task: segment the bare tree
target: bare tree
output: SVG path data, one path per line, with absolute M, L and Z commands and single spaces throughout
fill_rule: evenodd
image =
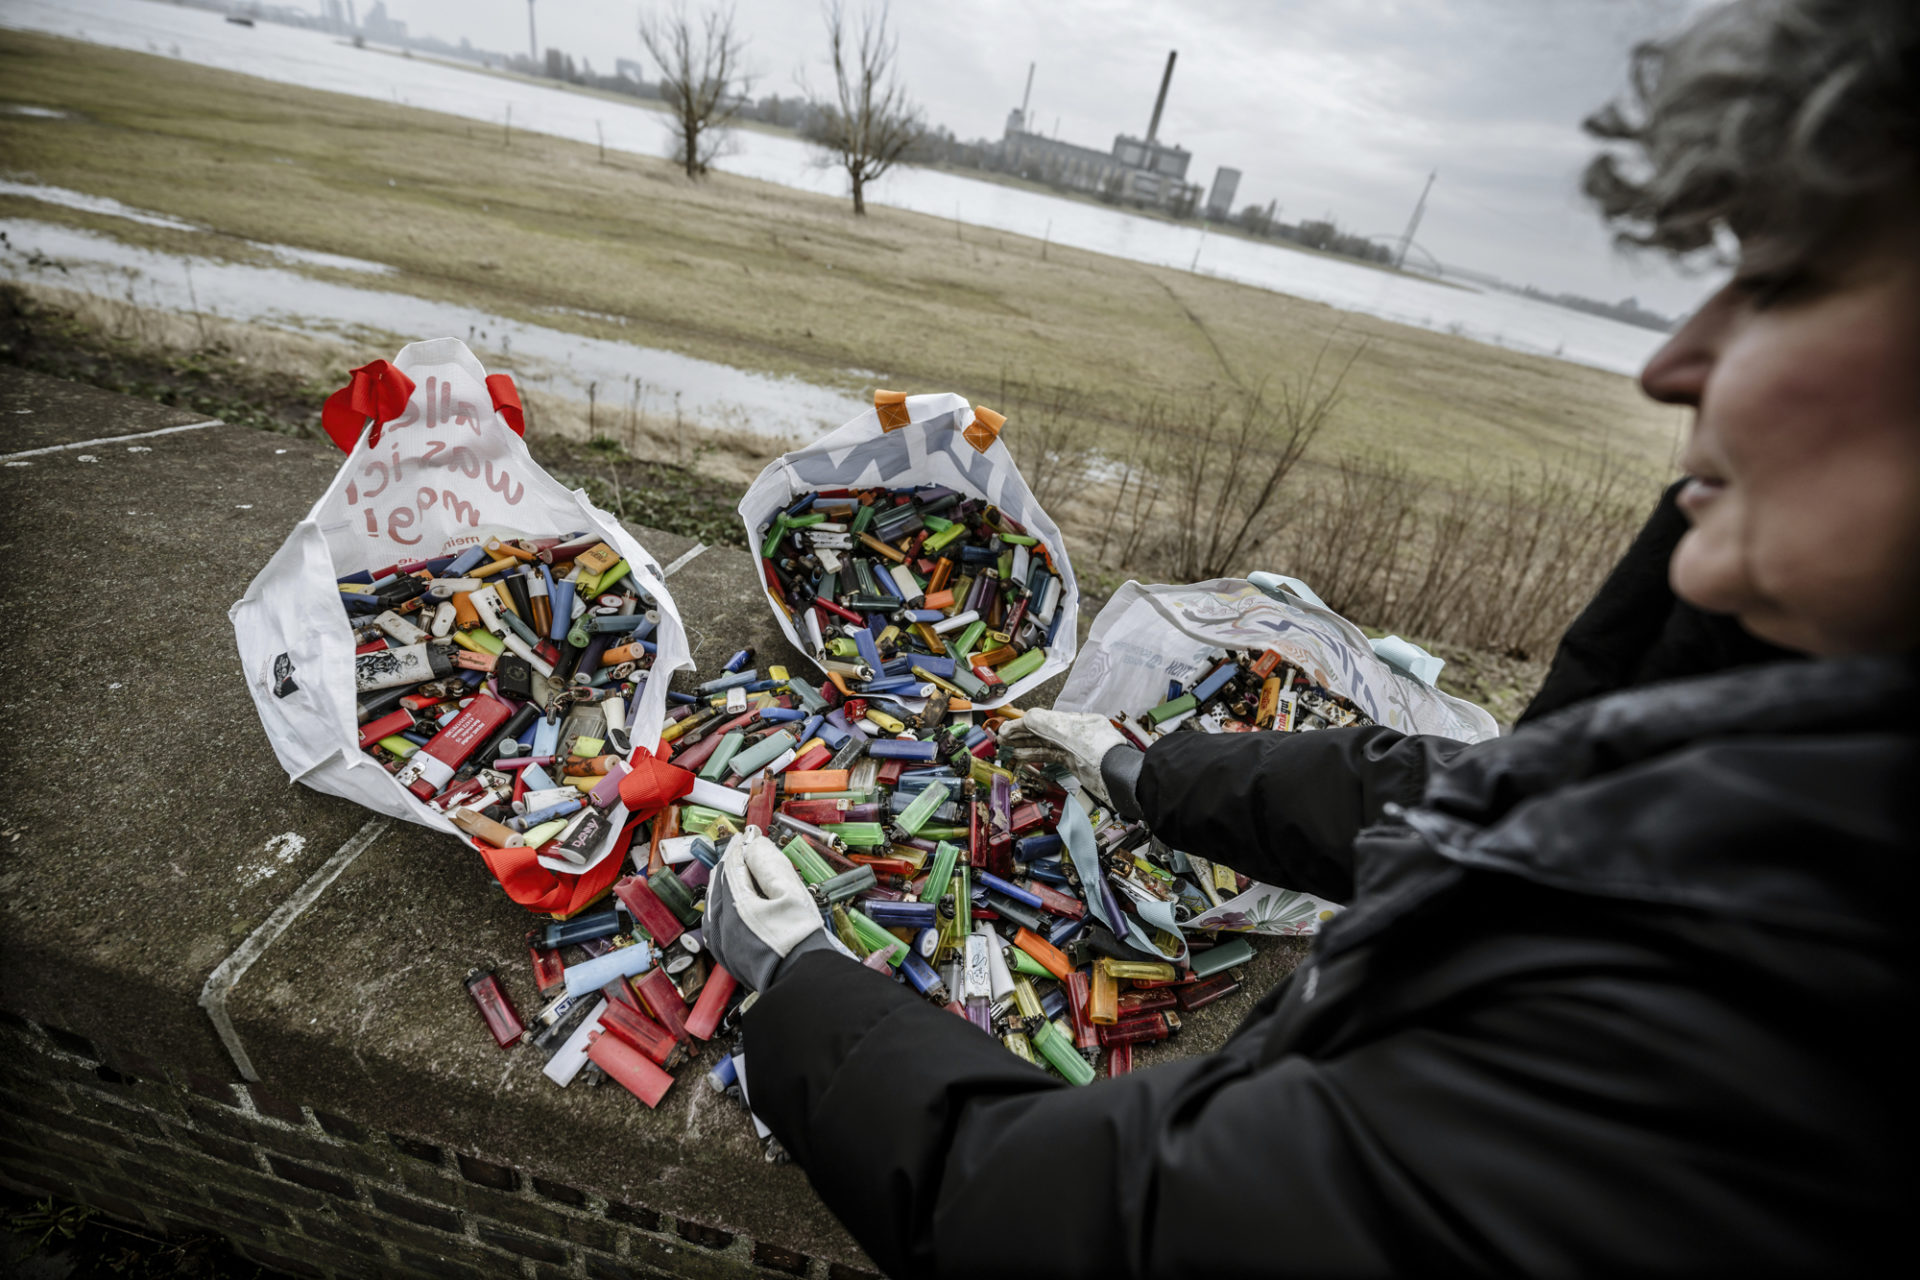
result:
M 683 0 L 677 0 L 669 8 L 641 16 L 638 32 L 650 56 L 661 68 L 660 96 L 672 114 L 676 145 L 674 159 L 691 179 L 703 176 L 719 153 L 725 130 L 737 114 L 752 84 L 740 67 L 745 42 L 736 36 L 733 8 L 715 6 L 690 15 Z
M 885 174 L 925 132 L 921 109 L 910 102 L 895 73 L 898 38 L 889 31 L 887 6 L 863 11 L 856 32 L 850 28 L 841 0 L 833 0 L 825 12 L 837 100 L 821 105 L 806 135 L 822 150 L 828 162 L 844 168 L 850 180 L 854 214 L 865 215 L 864 188 Z

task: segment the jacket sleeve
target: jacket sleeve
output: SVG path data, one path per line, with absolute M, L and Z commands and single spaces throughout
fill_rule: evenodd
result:
M 1215 1052 L 1075 1088 L 1021 1061 L 969 1023 L 836 954 L 808 954 L 764 992 L 743 1023 L 753 1108 L 804 1169 L 816 1192 L 885 1273 L 895 1278 L 1039 1275 L 1052 1280 L 1176 1275 L 1547 1274 L 1820 1270 L 1849 1205 L 1791 1162 L 1778 1168 L 1750 1129 L 1771 1104 L 1790 1118 L 1801 1100 L 1785 1085 L 1765 1102 L 1726 1087 L 1743 1056 L 1780 1050 L 1743 1009 L 1701 998 L 1661 966 L 1635 974 L 1621 944 L 1603 940 L 1563 957 L 1585 976 L 1575 980 L 1513 972 L 1467 999 L 1431 1003 L 1418 972 L 1436 947 L 1413 959 L 1398 1027 L 1317 1052 L 1262 1054 L 1258 1027 Z M 1509 937 L 1493 936 L 1467 962 L 1511 971 Z M 1786 1126 L 1817 1152 L 1816 1125 Z M 1306 990 L 1289 990 L 1281 1011 L 1298 1010 Z
M 1180 850 L 1226 864 L 1254 878 L 1342 903 L 1353 898 L 1352 842 L 1360 830 L 1378 821 L 1386 803 L 1415 804 L 1421 797 L 1429 771 L 1469 745 L 1439 736 L 1405 735 L 1381 725 L 1300 733 L 1211 734 L 1178 732 L 1156 741 L 1148 748 L 1135 785 L 1135 802 L 1157 838 Z
M 806 1173 L 815 1190 L 884 1273 L 896 1280 L 940 1276 L 1133 1276 L 1145 1274 L 1243 1274 L 1267 1268 L 1269 1249 L 1309 1223 L 1318 1242 L 1289 1239 L 1286 1244 L 1313 1273 L 1385 1271 L 1385 1257 L 1369 1238 L 1367 1215 L 1338 1200 L 1325 1159 L 1344 1145 L 1325 1131 L 1342 1123 L 1304 1059 L 1258 1072 L 1242 1054 L 1217 1053 L 1077 1089 L 1023 1061 L 971 1024 L 838 955 L 809 955 L 765 992 L 744 1020 L 745 1052 L 753 1108 Z M 1273 1230 L 1273 1243 L 1248 1238 Z

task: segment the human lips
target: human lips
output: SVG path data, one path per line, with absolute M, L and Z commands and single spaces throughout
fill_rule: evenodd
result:
M 1676 496 L 1676 505 L 1691 520 L 1696 521 L 1724 492 L 1727 486 L 1725 480 L 1710 475 L 1694 474 L 1689 477 Z
M 1726 489 L 1726 478 L 1696 452 L 1691 456 L 1680 460 L 1680 470 L 1686 473 L 1686 483 L 1674 497 L 1674 504 L 1692 520 L 1697 520 Z

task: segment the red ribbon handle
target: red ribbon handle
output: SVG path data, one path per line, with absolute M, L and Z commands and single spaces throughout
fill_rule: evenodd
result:
M 520 396 L 510 376 L 505 374 L 490 374 L 485 379 L 495 409 L 518 436 L 525 437 L 524 413 Z
M 323 406 L 322 425 L 327 435 L 343 452 L 350 453 L 370 421 L 375 429 L 374 443 L 378 440 L 378 429 L 403 413 L 416 385 L 410 378 L 387 360 L 382 359 L 353 370 L 348 384 L 328 397 Z
M 642 746 L 633 752 L 629 773 L 621 779 L 619 791 L 629 817 L 611 852 L 590 870 L 582 874 L 554 873 L 539 864 L 536 850 L 529 848 L 498 849 L 476 839 L 471 842 L 511 899 L 531 911 L 563 918 L 575 915 L 602 897 L 621 874 L 631 845 L 641 825 L 692 790 L 696 775 L 662 760 Z
M 575 915 L 605 895 L 622 872 L 630 846 L 641 824 L 638 820 L 629 822 L 617 838 L 615 847 L 593 869 L 581 874 L 557 874 L 540 865 L 534 848 L 498 849 L 476 840 L 472 842 L 510 899 L 529 910 L 563 919 Z
M 350 453 L 370 421 L 375 429 L 370 443 L 378 444 L 381 427 L 403 414 L 415 388 L 413 380 L 384 358 L 353 370 L 348 384 L 328 397 L 322 408 L 322 425 L 328 437 L 344 452 Z M 485 379 L 493 407 L 515 434 L 524 437 L 525 423 L 523 404 L 510 375 L 492 374 Z

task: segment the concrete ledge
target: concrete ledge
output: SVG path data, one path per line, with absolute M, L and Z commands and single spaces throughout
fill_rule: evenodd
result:
M 390 822 L 243 976 L 227 1009 L 262 1082 L 245 1088 L 196 999 L 213 968 L 369 822 L 366 810 L 288 783 L 266 742 L 243 682 L 226 610 L 333 476 L 340 458 L 329 446 L 223 425 L 13 459 L 0 473 L 0 545 L 11 567 L 1 586 L 5 788 L 0 790 L 0 963 L 5 963 L 7 1139 L 0 1178 L 77 1197 L 122 1216 L 144 1180 L 174 1207 L 135 1220 L 206 1222 L 307 1274 L 815 1274 L 870 1265 L 793 1168 L 767 1164 L 743 1114 L 686 1066 L 660 1109 L 650 1112 L 617 1087 L 554 1089 L 535 1050 L 496 1050 L 459 985 L 471 967 L 495 965 L 524 1013 L 534 1002 L 522 937 L 535 920 L 506 899 L 477 857 L 427 829 Z M 0 394 L 0 455 L 191 423 L 194 415 L 19 373 Z M 747 552 L 715 547 L 670 577 L 700 664 L 710 670 L 741 645 L 800 668 L 760 596 Z M 1139 1055 L 1142 1063 L 1212 1048 L 1303 949 L 1264 942 L 1243 993 L 1194 1014 L 1180 1040 Z M 635 534 L 666 565 L 692 547 L 690 539 L 639 528 Z M 267 1206 L 252 1217 L 221 1206 L 231 1199 Z

